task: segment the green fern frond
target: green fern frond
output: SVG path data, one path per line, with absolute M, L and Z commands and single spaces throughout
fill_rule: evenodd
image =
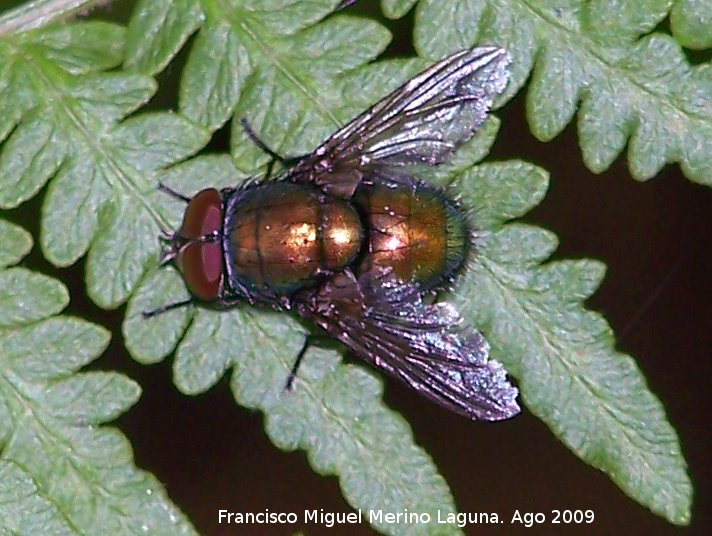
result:
M 143 533 L 170 535 L 195 535 L 190 524 L 168 499 L 160 483 L 151 475 L 134 467 L 130 445 L 118 431 L 101 425 L 118 417 L 137 401 L 141 390 L 137 384 L 124 376 L 113 372 L 79 372 L 102 352 L 109 342 L 109 334 L 105 329 L 80 319 L 59 314 L 69 301 L 66 288 L 56 280 L 20 267 L 0 269 L 0 531 L 10 534 L 77 535 L 108 533 L 127 535 Z M 20 262 L 32 245 L 31 238 L 23 229 L 0 219 L 0 268 Z
M 0 200 L 0 208 L 17 207 L 49 182 L 42 212 L 42 248 L 49 261 L 64 267 L 88 252 L 86 280 L 91 298 L 104 307 L 115 307 L 131 296 L 123 328 L 127 347 L 140 362 L 158 362 L 175 350 L 175 383 L 184 393 L 203 393 L 232 368 L 231 386 L 238 403 L 264 411 L 268 436 L 282 449 L 304 448 L 315 470 L 338 475 L 345 497 L 355 508 L 453 513 L 453 496 L 428 455 L 416 445 L 407 424 L 381 402 L 381 388 L 371 372 L 340 362 L 336 350 L 311 350 L 306 357 L 293 392 L 282 388 L 306 332 L 293 318 L 243 307 L 227 313 L 176 310 L 146 322 L 140 312 L 188 297 L 174 269 L 155 270 L 158 230 L 178 227 L 184 206 L 154 190 L 159 179 L 188 195 L 204 187 L 235 186 L 268 160 L 245 136 L 238 122 L 232 125 L 231 154 L 190 159 L 225 122 L 245 117 L 274 150 L 287 155 L 308 152 L 334 129 L 429 62 L 423 59 L 376 61 L 391 37 L 381 24 L 340 14 L 329 16 L 337 0 L 273 1 L 141 0 L 128 29 L 102 22 L 75 23 L 0 36 Z M 608 473 L 629 495 L 676 524 L 689 523 L 691 489 L 677 437 L 631 359 L 615 352 L 610 330 L 603 319 L 580 305 L 598 287 L 604 266 L 591 260 L 544 263 L 556 246 L 556 237 L 541 229 L 507 221 L 521 216 L 541 199 L 549 182 L 543 170 L 518 161 L 471 167 L 487 153 L 498 124 L 493 119 L 451 163 L 427 178 L 452 185 L 475 209 L 478 225 L 490 231 L 480 255 L 453 297 L 466 318 L 492 341 L 494 353 L 520 381 L 524 402 L 581 458 Z M 551 139 L 567 125 L 579 106 L 580 141 L 588 166 L 597 171 L 605 170 L 628 143 L 631 170 L 638 179 L 654 175 L 666 162 L 679 162 L 692 181 L 711 183 L 712 132 L 709 65 L 691 67 L 673 38 L 658 33 L 645 36 L 667 15 L 671 2 L 650 0 L 633 9 L 610 9 L 615 2 L 568 2 L 564 7 L 506 0 L 449 2 L 452 12 L 436 0 L 421 0 L 416 8 L 415 45 L 420 55 L 433 60 L 476 42 L 506 45 L 514 58 L 513 77 L 505 99 L 513 95 L 533 72 L 528 109 L 531 127 L 540 139 Z M 114 375 L 70 376 L 106 345 L 94 327 L 78 365 L 58 365 L 60 390 L 51 401 L 71 418 L 94 425 L 116 416 L 136 399 L 136 386 Z M 53 329 L 79 322 L 45 318 L 61 311 L 67 301 L 66 289 L 49 279 L 15 267 L 1 273 L 0 335 L 47 324 Z M 179 84 L 179 113 L 135 113 L 157 90 L 152 75 L 164 69 L 196 31 Z M 689 16 L 696 2 L 677 2 L 671 23 L 677 40 L 704 45 L 706 32 Z M 26 233 L 0 222 L 0 258 L 13 265 L 29 248 Z M 0 470 L 25 490 L 42 481 L 26 469 L 33 461 L 17 458 Z M 378 524 L 385 533 L 432 534 L 432 527 Z M 387 15 L 400 17 L 416 0 L 382 0 Z M 96 407 L 76 406 L 60 395 L 87 391 Z M 41 347 L 63 355 L 69 353 L 66 340 L 44 339 Z M 124 439 L 113 442 L 117 459 L 127 462 Z M 459 534 L 456 526 L 442 526 L 442 534 Z M 99 387 L 117 396 L 112 406 Z M 32 371 L 47 382 L 36 362 Z
M 191 48 L 181 80 L 178 111 L 210 129 L 218 128 L 235 113 L 236 120 L 247 117 L 254 128 L 273 143 L 275 150 L 299 153 L 309 150 L 351 115 L 354 110 L 344 110 L 340 100 L 338 79 L 340 75 L 372 60 L 381 53 L 390 39 L 388 32 L 377 23 L 345 16 L 333 16 L 321 22 L 337 5 L 337 0 L 280 1 L 267 4 L 257 1 L 228 2 L 220 4 L 195 0 L 183 2 L 144 0 L 138 6 L 130 26 L 126 66 L 152 74 L 162 69 L 178 51 L 191 33 L 200 29 Z M 237 122 L 233 127 L 232 150 L 240 165 L 246 170 L 265 163 L 265 156 L 251 145 Z M 146 34 L 153 36 L 150 42 L 142 38 Z
M 457 294 L 459 307 L 465 317 L 485 332 L 493 347 L 493 354 L 518 379 L 522 397 L 528 409 L 544 421 L 564 444 L 586 462 L 604 471 L 628 495 L 675 524 L 684 525 L 690 523 L 692 487 L 677 435 L 668 421 L 662 404 L 650 391 L 642 374 L 632 358 L 617 352 L 612 330 L 600 315 L 585 309 L 581 303 L 596 291 L 605 273 L 604 264 L 590 259 L 544 262 L 558 246 L 556 236 L 542 229 L 519 223 L 505 223 L 507 219 L 517 218 L 538 203 L 546 191 L 547 177 L 540 170 L 527 163 L 482 164 L 458 176 L 456 182 L 464 198 L 475 207 L 479 223 L 489 234 L 473 268 L 465 277 L 462 288 Z
M 712 4 L 705 0 L 677 0 L 674 4 L 670 13 L 670 24 L 673 35 L 678 42 L 683 46 L 692 49 L 704 49 L 712 47 Z
M 155 236 L 166 219 L 155 199 L 155 171 L 185 157 L 201 148 L 208 141 L 208 132 L 182 117 L 171 113 L 149 113 L 119 122 L 145 103 L 157 89 L 151 77 L 121 72 L 100 72 L 120 64 L 122 57 L 125 31 L 121 26 L 100 22 L 87 22 L 0 36 L 0 140 L 7 138 L 0 152 L 0 208 L 15 207 L 32 196 L 51 179 L 42 210 L 41 241 L 44 255 L 57 266 L 69 265 L 88 252 L 87 280 L 89 293 L 96 302 L 105 307 L 114 307 L 126 299 L 145 269 L 155 258 Z
M 677 162 L 690 180 L 712 186 L 712 70 L 709 63 L 690 65 L 678 42 L 669 35 L 654 30 L 667 16 L 673 1 L 620 2 L 616 0 L 575 1 L 562 4 L 514 0 L 453 0 L 445 10 L 440 0 L 421 0 L 416 7 L 415 46 L 421 56 L 436 60 L 450 52 L 477 43 L 493 43 L 507 48 L 512 56 L 512 80 L 506 92 L 513 96 L 531 76 L 527 97 L 527 115 L 531 131 L 542 141 L 550 140 L 559 134 L 578 112 L 578 134 L 585 164 L 596 173 L 605 172 L 627 145 L 629 170 L 635 179 L 644 180 L 655 176 L 665 164 Z M 676 2 L 673 19 L 674 34 L 684 43 L 703 45 L 712 41 L 712 25 L 703 23 L 711 17 L 709 2 Z

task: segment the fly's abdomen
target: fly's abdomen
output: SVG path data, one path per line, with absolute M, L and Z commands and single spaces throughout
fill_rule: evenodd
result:
M 377 184 L 360 187 L 356 195 L 356 203 L 364 213 L 368 231 L 368 251 L 360 268 L 366 270 L 374 266 L 390 267 L 401 281 L 415 281 L 423 289 L 431 289 L 452 278 L 455 273 L 464 263 L 470 246 L 470 233 L 467 219 L 458 206 L 435 188 L 422 183 L 411 185 Z
M 232 277 L 237 278 L 240 284 L 257 293 L 289 294 L 304 287 L 312 285 L 321 272 L 340 270 L 352 263 L 362 246 L 362 225 L 359 217 L 350 204 L 340 199 L 326 196 L 314 187 L 283 182 L 262 184 L 245 190 L 236 203 L 228 227 L 229 246 Z

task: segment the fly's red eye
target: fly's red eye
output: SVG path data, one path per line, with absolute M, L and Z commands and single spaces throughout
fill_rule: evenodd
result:
M 201 243 L 195 242 L 189 244 L 180 251 L 177 257 L 177 264 L 190 291 L 196 298 L 205 301 L 212 301 L 218 298 L 220 282 L 223 270 L 221 247 L 219 243 L 209 242 Z
M 189 242 L 182 247 L 176 258 L 177 265 L 191 293 L 197 298 L 204 301 L 212 301 L 218 298 L 221 279 L 223 271 L 222 248 L 220 240 L 218 236 L 214 241 Z M 202 190 L 191 199 L 185 212 L 182 225 L 178 233 L 184 239 L 198 239 L 221 231 L 223 220 L 222 200 L 219 191 L 213 188 Z
M 222 226 L 222 201 L 219 192 L 214 188 L 202 190 L 191 199 L 185 212 L 182 224 L 178 234 L 185 238 L 198 238 L 220 230 Z

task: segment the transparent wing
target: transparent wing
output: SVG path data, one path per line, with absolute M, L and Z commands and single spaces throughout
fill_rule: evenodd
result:
M 362 359 L 398 378 L 420 393 L 454 412 L 472 419 L 494 421 L 510 418 L 520 412 L 516 399 L 519 391 L 508 381 L 503 365 L 488 358 L 489 345 L 479 332 L 465 329 L 456 310 L 448 304 L 424 304 L 415 287 L 403 284 L 379 275 L 376 282 L 370 273 L 357 279 L 349 272 L 340 274 L 296 304 L 296 308 L 303 317 L 317 324 L 339 340 Z
M 508 81 L 508 67 L 511 61 L 506 50 L 495 47 L 482 47 L 461 51 L 435 64 L 410 80 L 331 136 L 317 150 L 300 161 L 291 172 L 292 180 L 304 180 L 313 182 L 339 195 L 350 196 L 364 176 L 379 166 L 400 167 L 420 164 L 435 165 L 445 161 L 458 147 L 471 138 L 484 121 L 494 98 L 504 90 Z

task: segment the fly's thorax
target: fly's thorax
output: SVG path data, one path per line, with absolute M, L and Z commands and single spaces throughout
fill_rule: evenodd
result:
M 360 265 L 360 270 L 364 271 L 376 266 L 392 269 L 399 280 L 417 282 L 423 290 L 435 288 L 452 278 L 465 262 L 470 246 L 470 233 L 467 218 L 461 209 L 440 190 L 423 182 L 413 184 L 385 183 L 362 185 L 356 192 L 355 203 L 363 213 L 368 235 L 368 251 Z
M 344 200 L 326 195 L 314 186 L 282 181 L 256 184 L 235 192 L 229 202 L 226 229 L 226 259 L 229 264 L 230 282 L 234 289 L 244 288 L 258 299 L 273 300 L 275 295 L 287 295 L 314 284 L 320 274 L 341 270 L 353 262 L 360 250 L 363 239 L 362 225 L 358 213 Z

